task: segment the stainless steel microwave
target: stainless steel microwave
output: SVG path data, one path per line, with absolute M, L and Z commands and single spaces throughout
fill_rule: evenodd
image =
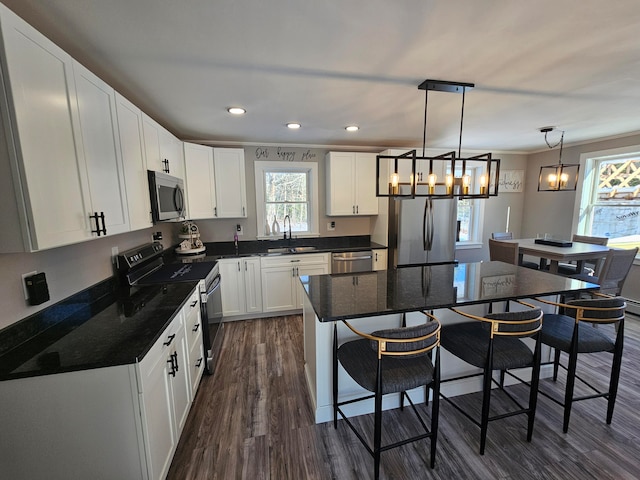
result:
M 184 183 L 182 179 L 160 172 L 148 170 L 148 175 L 150 194 L 152 217 L 154 222 L 180 219 L 185 217 L 185 202 Z

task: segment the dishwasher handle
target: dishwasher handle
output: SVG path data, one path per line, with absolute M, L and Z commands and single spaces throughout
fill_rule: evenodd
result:
M 349 257 L 339 256 L 333 256 L 332 259 L 334 261 L 357 261 L 369 259 L 372 259 L 372 255 L 364 255 L 362 256 L 353 256 Z

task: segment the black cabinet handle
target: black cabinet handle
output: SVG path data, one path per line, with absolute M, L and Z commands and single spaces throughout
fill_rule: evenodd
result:
M 175 372 L 178 372 L 179 370 L 178 361 L 178 357 L 177 352 L 174 352 L 172 355 L 172 356 L 174 359 L 175 365 L 174 363 Z
M 200 324 L 198 323 L 199 324 L 195 324 L 193 329 L 192 330 L 193 332 L 197 332 L 199 328 Z
M 197 299 L 196 301 L 193 301 L 190 305 L 191 308 L 195 307 L 198 303 Z
M 168 346 L 171 344 L 176 335 L 174 334 L 167 336 L 167 341 L 163 343 L 163 345 Z
M 106 235 L 106 230 L 105 217 L 104 212 L 94 212 L 94 214 L 89 216 L 89 218 L 95 220 L 96 228 L 95 230 L 91 230 L 91 233 L 96 233 L 98 237 L 101 235 Z M 102 228 L 100 225 L 100 221 L 102 221 Z
M 195 366 L 198 368 L 201 366 L 203 359 L 201 356 L 196 362 Z
M 177 369 L 175 368 L 173 355 L 170 355 L 168 360 L 166 362 L 171 364 L 171 370 L 167 373 L 173 377 L 175 377 Z
M 170 173 L 169 165 L 169 161 L 168 159 L 164 159 L 162 160 L 163 166 L 163 171 L 168 174 L 169 173 Z

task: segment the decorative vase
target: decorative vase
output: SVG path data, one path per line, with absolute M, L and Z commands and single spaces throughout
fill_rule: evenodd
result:
M 266 219 L 265 222 L 265 227 L 264 225 L 265 231 L 265 235 L 269 236 L 270 234 L 271 236 L 271 230 L 268 221 L 268 219 Z
M 279 234 L 280 232 L 280 227 L 278 222 L 277 221 L 275 215 L 274 217 L 274 221 L 273 221 L 271 230 L 273 234 Z

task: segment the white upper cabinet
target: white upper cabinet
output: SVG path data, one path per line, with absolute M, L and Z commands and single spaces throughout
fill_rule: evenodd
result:
M 116 92 L 115 96 L 121 154 L 123 165 L 129 217 L 130 229 L 135 230 L 151 227 L 152 223 L 146 161 L 144 149 L 142 115 L 141 110 L 121 95 Z
M 376 182 L 376 155 L 371 153 L 349 152 L 329 152 L 326 156 L 327 186 L 327 200 L 326 205 L 327 215 L 337 216 L 366 215 L 378 215 L 378 200 L 375 194 Z
M 213 149 L 206 146 L 184 142 L 185 175 L 188 209 L 190 219 L 199 219 L 214 218 L 216 205 L 215 196 L 214 164 L 213 163 Z
M 160 153 L 163 164 L 169 165 L 169 174 L 182 179 L 185 180 L 184 154 L 183 151 L 183 142 L 168 131 L 164 129 L 160 129 Z
M 216 218 L 243 218 L 247 217 L 246 203 L 246 190 L 245 173 L 244 150 L 240 148 L 214 148 L 214 161 L 216 209 Z
M 143 126 L 144 142 L 147 165 L 147 169 L 162 172 L 184 179 L 184 159 L 182 149 L 182 142 L 179 140 L 163 127 L 147 115 L 143 113 Z
M 148 170 L 158 171 L 168 173 L 167 170 L 170 170 L 166 164 L 163 164 L 160 151 L 160 135 L 163 128 L 156 122 L 147 115 L 143 113 L 142 117 L 143 123 L 143 135 L 146 159 Z
M 73 65 L 80 125 L 82 149 L 82 154 L 86 167 L 90 203 L 87 217 L 96 213 L 104 215 L 103 220 L 93 217 L 90 222 L 91 229 L 96 231 L 98 237 L 103 234 L 117 234 L 129 231 L 129 220 L 119 137 L 116 114 L 115 93 L 111 87 L 74 60 Z
M 3 63 L 3 94 L 0 99 L 3 116 L 4 141 L 0 143 L 6 160 L 2 160 L 2 184 L 15 194 L 15 199 L 5 198 L 2 219 L 16 220 L 15 231 L 3 234 L 1 251 L 39 250 L 78 242 L 92 238 L 86 213 L 90 208 L 87 193 L 87 174 L 81 148 L 76 143 L 80 129 L 72 61 L 71 57 L 0 4 L 0 19 L 4 46 Z M 7 186 L 7 178 L 13 178 L 13 183 Z

